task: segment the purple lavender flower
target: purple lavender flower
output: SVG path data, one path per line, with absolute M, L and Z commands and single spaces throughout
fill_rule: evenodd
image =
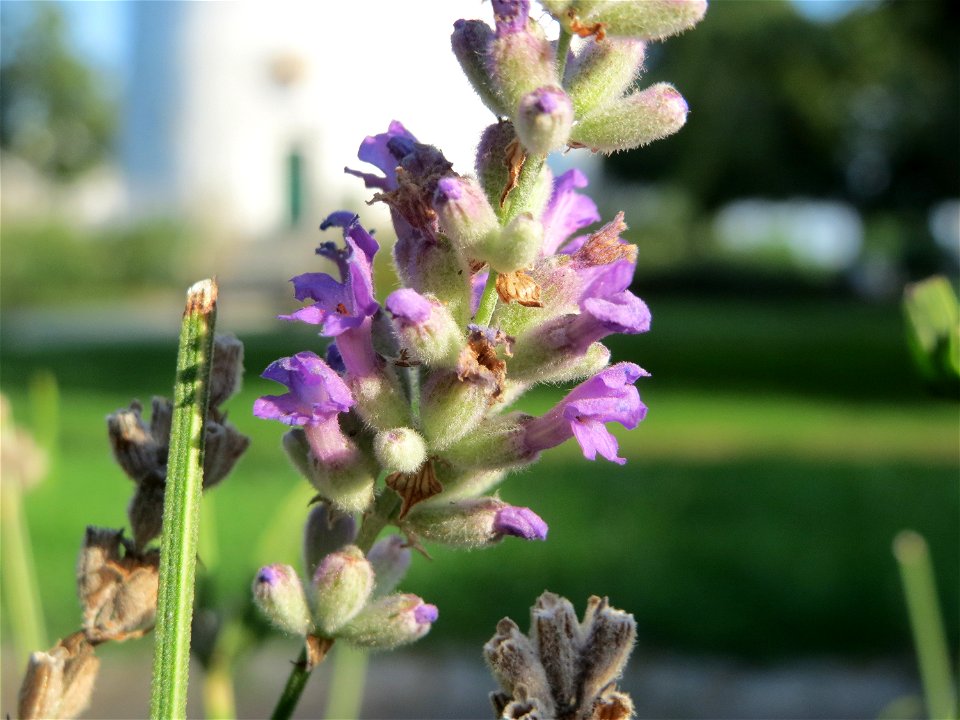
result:
M 281 319 L 298 321 L 321 326 L 321 334 L 330 337 L 338 337 L 338 350 L 349 373 L 358 377 L 369 375 L 376 370 L 377 360 L 371 337 L 371 318 L 379 309 L 373 290 L 372 263 L 379 246 L 373 238 L 360 224 L 357 216 L 342 212 L 330 214 L 320 228 L 342 227 L 346 248 L 340 251 L 328 243 L 321 246 L 316 252 L 334 260 L 340 269 L 341 278 L 339 282 L 326 273 L 306 273 L 292 278 L 296 299 L 314 302 L 288 315 L 280 315 Z
M 362 142 L 358 152 L 358 157 L 361 161 L 374 165 L 384 173 L 384 178 L 345 167 L 345 172 L 362 179 L 367 187 L 390 191 L 396 189 L 397 185 L 396 169 L 400 160 L 410 151 L 402 152 L 407 147 L 403 142 L 414 143 L 417 139 L 398 121 L 394 120 L 389 124 L 388 132 L 366 137 Z
M 555 179 L 553 191 L 541 218 L 544 229 L 542 252 L 544 256 L 554 255 L 574 232 L 601 220 L 595 203 L 588 197 L 575 191 L 584 188 L 589 184 L 583 173 L 575 168 L 566 172 Z
M 497 512 L 494 521 L 494 532 L 500 536 L 513 536 L 528 540 L 546 540 L 548 529 L 547 525 L 538 515 L 528 508 L 507 506 Z
M 402 324 L 415 325 L 423 324 L 430 316 L 433 307 L 427 299 L 412 289 L 402 288 L 391 293 L 386 300 L 386 308 L 391 315 Z
M 270 364 L 261 377 L 284 384 L 291 391 L 279 396 L 269 395 L 258 398 L 254 404 L 254 415 L 264 419 L 274 419 L 291 426 L 305 426 L 321 424 L 352 407 L 354 403 L 350 390 L 336 372 L 314 353 L 305 350 L 291 357 L 282 358 Z
M 617 439 L 604 427 L 604 422 L 617 422 L 629 429 L 634 429 L 646 415 L 647 408 L 641 401 L 634 384 L 638 378 L 650 375 L 634 363 L 621 362 L 606 369 L 576 387 L 556 406 L 544 416 L 529 421 L 524 428 L 524 440 L 527 450 L 534 453 L 559 445 L 570 437 L 575 437 L 587 459 L 595 460 L 597 453 L 614 463 L 623 464 L 627 461 L 619 456 Z

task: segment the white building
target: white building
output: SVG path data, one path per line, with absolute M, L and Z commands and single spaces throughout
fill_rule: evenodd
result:
M 377 212 L 364 208 L 362 182 L 344 175 L 343 166 L 359 167 L 355 152 L 364 136 L 385 130 L 391 119 L 401 120 L 419 139 L 440 146 L 461 172 L 472 171 L 473 150 L 482 128 L 494 120 L 470 89 L 448 45 L 453 23 L 458 17 L 482 17 L 491 23 L 492 7 L 477 0 L 440 0 L 413 2 L 366 0 L 359 2 L 239 2 L 235 3 L 145 2 L 129 4 L 132 37 L 129 82 L 124 94 L 121 166 L 127 181 L 129 207 L 137 214 L 170 213 L 202 221 L 236 237 L 262 237 L 282 230 L 298 219 L 312 228 L 329 212 L 349 203 L 364 215 Z

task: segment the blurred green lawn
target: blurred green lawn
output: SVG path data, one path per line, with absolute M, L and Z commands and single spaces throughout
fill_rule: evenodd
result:
M 627 466 L 586 462 L 572 443 L 549 454 L 543 463 L 509 478 L 501 490 L 505 500 L 534 508 L 551 525 L 548 543 L 505 542 L 490 550 L 465 553 L 430 547 L 433 562 L 417 557 L 404 587 L 439 605 L 442 614 L 431 640 L 483 642 L 504 614 L 521 620 L 544 587 L 565 595 L 581 607 L 589 594 L 604 595 L 639 618 L 642 644 L 675 651 L 720 652 L 756 659 L 811 652 L 859 656 L 907 649 L 908 626 L 890 546 L 894 534 L 907 526 L 925 534 L 931 545 L 950 633 L 957 634 L 960 551 L 958 476 L 960 457 L 957 405 L 927 399 L 911 373 L 898 308 L 836 301 L 733 301 L 648 298 L 656 318 L 651 334 L 614 343 L 615 359 L 634 359 L 654 374 L 639 386 L 651 413 L 637 431 L 619 434 Z M 50 636 L 70 633 L 79 623 L 73 580 L 76 551 L 87 524 L 121 527 L 132 487 L 112 463 L 105 437 L 104 415 L 136 398 L 170 392 L 176 348 L 170 344 L 24 350 L 2 342 L 3 385 L 20 423 L 29 423 L 26 388 L 31 374 L 44 368 L 56 373 L 62 389 L 61 450 L 54 477 L 26 497 Z M 277 389 L 256 376 L 271 359 L 319 344 L 311 333 L 294 330 L 284 335 L 247 338 L 247 388 L 230 402 L 232 420 L 255 441 L 233 476 L 205 500 L 216 512 L 216 553 L 208 544 L 201 562 L 215 577 L 215 596 L 230 605 L 243 602 L 256 567 L 268 561 L 298 562 L 298 530 L 310 492 L 278 450 L 282 426 L 250 417 L 254 397 Z M 543 411 L 560 396 L 549 388 L 526 399 L 528 410 Z

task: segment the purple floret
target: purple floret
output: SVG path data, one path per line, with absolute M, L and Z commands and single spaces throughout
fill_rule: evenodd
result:
M 548 529 L 547 525 L 538 515 L 528 508 L 507 506 L 497 512 L 494 522 L 494 532 L 502 536 L 507 535 L 529 540 L 546 540 Z
M 432 309 L 431 303 L 424 297 L 412 289 L 402 288 L 393 292 L 387 297 L 385 305 L 388 312 L 401 322 L 409 324 L 421 324 L 429 319 Z
M 424 603 L 414 608 L 414 619 L 419 624 L 431 624 L 437 620 L 439 615 L 437 606 L 430 604 Z
M 254 406 L 254 415 L 264 419 L 273 419 L 289 425 L 304 426 L 320 424 L 351 408 L 354 402 L 351 393 L 341 378 L 325 362 L 312 352 L 304 351 L 293 356 L 279 359 L 270 365 L 261 376 L 266 379 L 273 380 L 287 386 L 291 392 L 278 396 L 269 395 L 256 399 Z
M 367 188 L 374 188 L 389 191 L 397 188 L 396 169 L 401 159 L 409 150 L 404 153 L 404 148 L 410 148 L 417 139 L 398 121 L 391 121 L 387 132 L 366 137 L 359 148 L 358 157 L 361 161 L 374 165 L 384 173 L 384 177 L 345 168 L 345 172 L 363 179 Z
M 587 187 L 588 182 L 583 173 L 573 168 L 555 179 L 553 191 L 541 218 L 544 227 L 543 252 L 545 256 L 553 255 L 573 233 L 596 222 L 601 219 L 595 203 L 587 196 L 577 193 L 576 189 Z

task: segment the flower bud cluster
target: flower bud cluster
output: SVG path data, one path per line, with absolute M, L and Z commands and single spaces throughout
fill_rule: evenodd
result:
M 618 690 L 615 684 L 623 672 L 636 638 L 636 626 L 633 616 L 610 606 L 605 598 L 591 597 L 582 621 L 578 621 L 574 608 L 567 599 L 545 591 L 531 610 L 531 628 L 526 636 L 512 620 L 505 618 L 498 623 L 496 633 L 484 647 L 484 656 L 502 691 L 490 694 L 498 718 L 514 719 L 553 718 L 625 720 L 633 716 L 633 704 L 629 695 Z
M 311 511 L 304 533 L 304 560 L 309 576 L 303 582 L 295 569 L 285 564 L 268 565 L 258 571 L 252 586 L 254 601 L 262 613 L 280 630 L 312 640 L 341 639 L 351 644 L 368 649 L 389 649 L 415 641 L 427 633 L 438 615 L 436 607 L 423 602 L 418 596 L 393 592 L 403 577 L 410 563 L 410 549 L 400 536 L 389 536 L 377 542 L 366 555 L 354 544 L 356 527 L 352 517 L 343 514 L 325 503 L 320 503 Z
M 674 133 L 686 122 L 687 106 L 681 95 L 668 83 L 659 83 L 642 90 L 631 89 L 643 65 L 645 42 L 665 39 L 695 25 L 705 15 L 707 0 L 644 0 L 638 3 L 621 0 L 545 0 L 542 5 L 561 24 L 562 31 L 579 39 L 572 52 L 547 39 L 540 25 L 530 18 L 530 0 L 493 0 L 495 28 L 479 20 L 457 21 L 451 40 L 452 48 L 473 88 L 493 114 L 509 119 L 526 154 L 541 155 L 569 147 L 586 147 L 605 154 L 637 147 Z

